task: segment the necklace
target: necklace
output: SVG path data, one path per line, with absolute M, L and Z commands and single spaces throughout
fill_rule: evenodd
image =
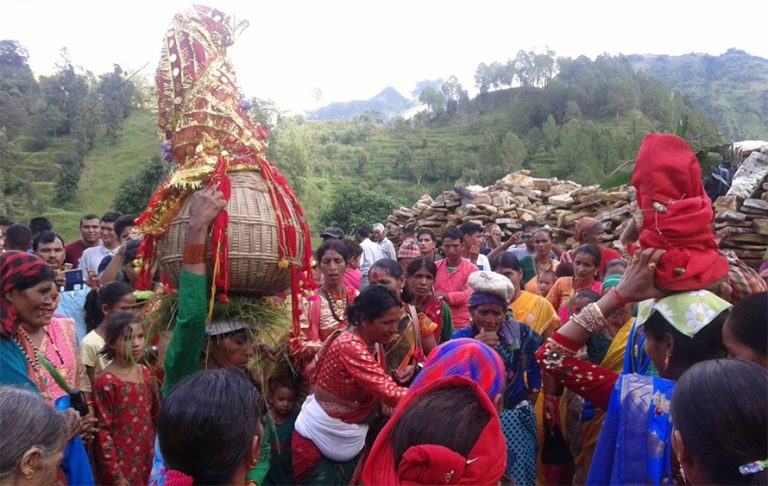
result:
M 41 371 L 41 364 L 38 357 L 37 349 L 31 339 L 23 329 L 19 328 L 19 332 L 33 350 L 34 359 L 32 359 L 27 351 L 17 337 L 13 340 L 17 346 L 21 351 L 34 374 L 34 380 L 41 393 L 47 400 L 51 399 L 46 380 Z
M 344 319 L 339 317 L 337 313 L 336 304 L 341 300 L 343 306 L 341 312 L 342 315 L 345 314 L 348 300 L 348 295 L 346 292 L 341 299 L 336 299 L 332 298 L 330 294 L 326 289 L 321 287 L 320 290 L 321 293 L 326 300 L 333 318 L 337 323 L 341 323 Z

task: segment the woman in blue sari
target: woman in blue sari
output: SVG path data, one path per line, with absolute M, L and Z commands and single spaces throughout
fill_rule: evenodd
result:
M 654 269 L 663 251 L 650 249 L 644 251 L 631 263 L 620 284 L 594 304 L 589 305 L 553 335 L 537 353 L 537 358 L 542 367 L 560 383 L 606 411 L 606 417 L 586 484 L 666 484 L 680 480 L 679 466 L 672 460 L 670 402 L 676 382 L 685 371 L 697 362 L 726 356 L 720 335 L 723 323 L 731 305 L 714 294 L 705 290 L 679 293 L 665 296 L 653 286 Z M 636 373 L 620 374 L 574 357 L 577 351 L 585 345 L 592 333 L 599 331 L 605 323 L 605 317 L 626 303 L 640 302 L 637 321 L 645 331 L 645 351 L 659 375 L 651 377 Z

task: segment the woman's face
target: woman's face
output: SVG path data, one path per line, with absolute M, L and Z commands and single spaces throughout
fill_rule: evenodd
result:
M 61 484 L 57 477 L 58 468 L 63 458 L 66 441 L 62 441 L 60 445 L 53 451 L 41 457 L 38 461 L 32 460 L 39 463 L 39 467 L 34 467 L 34 471 L 35 484 L 43 486 L 52 486 Z
M 546 297 L 556 280 L 556 275 L 549 273 L 543 274 L 538 277 L 538 286 L 540 295 L 544 296 Z
M 324 253 L 320 262 L 320 271 L 326 284 L 332 286 L 339 285 L 343 280 L 344 275 L 346 271 L 346 263 L 344 257 L 335 250 L 330 249 Z
M 119 312 L 132 311 L 136 303 L 136 299 L 133 293 L 129 293 L 120 298 L 111 308 L 106 304 L 102 304 L 102 312 L 104 315 L 105 319 L 110 316 Z
M 127 283 L 133 286 L 137 278 L 137 273 L 136 268 L 132 260 L 129 262 L 122 265 L 123 272 L 126 279 Z
M 585 252 L 578 252 L 574 259 L 574 278 L 581 281 L 590 280 L 594 280 L 596 267 L 594 261 L 593 256 Z
M 670 376 L 667 364 L 668 359 L 667 358 L 668 348 L 662 340 L 658 340 L 651 333 L 646 333 L 646 336 L 644 348 L 646 353 L 656 368 L 660 377 L 665 378 L 669 378 Z
M 211 337 L 211 346 L 210 348 L 211 356 L 216 364 L 221 368 L 239 368 L 245 370 L 253 354 L 253 346 L 244 330 L 229 335 L 225 338 L 219 339 L 215 337 Z
M 363 319 L 360 325 L 360 335 L 368 345 L 372 345 L 376 343 L 386 343 L 391 341 L 393 337 L 398 331 L 398 326 L 401 315 L 401 308 L 397 306 L 389 309 L 383 314 L 377 318 L 370 321 Z
M 478 329 L 483 329 L 490 332 L 497 332 L 500 328 L 504 321 L 505 313 L 505 309 L 499 305 L 493 304 L 483 304 L 471 309 L 470 310 L 473 325 Z
M 539 257 L 545 257 L 549 258 L 552 250 L 552 241 L 548 234 L 544 230 L 536 233 L 533 237 L 533 243 L 536 254 Z
M 430 255 L 435 249 L 436 244 L 434 239 L 430 235 L 425 233 L 418 237 L 418 244 L 421 255 Z
M 521 289 L 520 284 L 522 276 L 522 273 L 517 271 L 510 267 L 497 267 L 495 272 L 505 276 L 513 283 L 515 289 Z
M 126 327 L 118 342 L 118 347 L 114 350 L 116 355 L 120 355 L 124 360 L 137 362 L 141 358 L 144 352 L 146 339 L 146 332 L 140 322 L 136 322 Z
M 583 239 L 582 244 L 599 245 L 602 241 L 602 237 L 604 233 L 604 230 L 600 224 L 599 226 L 589 230 L 585 234 Z
M 402 290 L 405 283 L 405 278 L 404 276 L 398 279 L 392 276 L 389 272 L 382 268 L 374 266 L 369 273 L 369 283 L 372 285 L 382 285 L 387 287 L 395 293 L 400 298 Z
M 425 297 L 431 295 L 433 291 L 434 277 L 424 266 L 407 278 L 407 283 L 409 291 L 416 297 Z
M 729 318 L 722 328 L 722 335 L 723 343 L 728 352 L 728 357 L 736 359 L 751 362 L 768 369 L 768 356 L 762 356 L 753 349 L 742 342 L 736 337 L 732 331 L 732 325 Z
M 58 290 L 55 285 L 54 281 L 47 281 L 41 282 L 34 286 L 24 290 L 12 289 L 5 297 L 11 304 L 14 308 L 20 321 L 23 323 L 35 328 L 41 328 L 49 324 L 55 308 L 55 301 L 58 294 Z

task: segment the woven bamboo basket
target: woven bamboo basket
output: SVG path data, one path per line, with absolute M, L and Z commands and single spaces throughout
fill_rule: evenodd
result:
M 266 183 L 258 170 L 230 173 L 232 191 L 230 199 L 226 208 L 229 214 L 228 238 L 229 248 L 229 266 L 231 282 L 230 293 L 258 296 L 274 295 L 290 286 L 290 273 L 288 269 L 280 269 L 278 265 L 279 257 L 278 248 L 279 244 L 276 213 L 272 205 Z M 160 261 L 161 268 L 171 283 L 177 287 L 181 268 L 187 227 L 190 217 L 190 198 L 187 198 L 178 214 L 171 223 L 164 236 Z M 300 265 L 304 253 L 303 234 L 298 224 L 296 228 L 299 236 L 298 259 L 289 261 Z M 211 248 L 207 249 L 208 270 L 209 278 L 213 271 L 211 256 Z M 299 221 L 292 207 L 290 208 L 294 221 Z

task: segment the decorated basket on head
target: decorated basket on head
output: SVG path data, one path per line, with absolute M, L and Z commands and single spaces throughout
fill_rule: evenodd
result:
M 156 76 L 158 100 L 158 124 L 165 138 L 162 146 L 165 160 L 176 165 L 175 171 L 157 190 L 137 222 L 144 236 L 139 255 L 140 269 L 137 286 L 148 289 L 158 265 L 170 284 L 177 286 L 182 262 L 190 204 L 188 196 L 197 190 L 211 184 L 217 184 L 229 202 L 214 221 L 207 247 L 212 309 L 213 298 L 227 303 L 229 293 L 256 296 L 274 295 L 290 287 L 293 297 L 294 321 L 298 319 L 298 295 L 311 295 L 316 285 L 311 276 L 311 248 L 309 231 L 300 204 L 283 176 L 274 165 L 266 159 L 268 130 L 253 121 L 247 113 L 248 105 L 241 95 L 236 83 L 234 70 L 225 51 L 247 22 L 236 23 L 223 12 L 204 6 L 194 6 L 175 16 L 166 35 Z

